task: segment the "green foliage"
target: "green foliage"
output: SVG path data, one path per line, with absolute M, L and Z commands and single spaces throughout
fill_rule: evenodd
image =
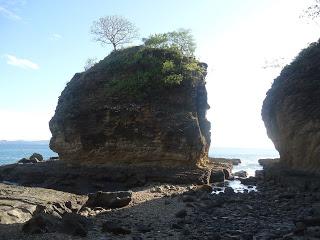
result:
M 112 52 L 108 57 L 101 61 L 92 68 L 93 73 L 96 70 L 105 72 L 106 76 L 105 79 L 110 79 L 106 82 L 105 89 L 107 95 L 112 96 L 123 95 L 140 99 L 152 95 L 156 95 L 160 91 L 164 91 L 169 88 L 173 88 L 178 86 L 185 81 L 189 81 L 192 83 L 202 78 L 205 73 L 206 69 L 202 67 L 196 59 L 184 56 L 181 52 L 172 48 L 168 49 L 154 48 L 139 46 L 116 51 Z
M 202 73 L 204 69 L 196 62 L 194 61 L 187 63 L 184 65 L 184 69 L 189 72 L 196 72 L 200 74 Z
M 172 49 L 180 51 L 183 55 L 190 56 L 190 57 L 194 55 L 194 52 L 196 48 L 196 45 L 193 37 L 190 30 L 184 29 L 178 29 L 180 30 L 161 34 L 155 34 L 148 37 L 150 38 L 143 39 L 145 47 L 146 46 L 152 48 Z
M 175 65 L 173 61 L 171 60 L 165 60 L 167 61 L 163 62 L 162 71 L 164 73 L 168 73 L 174 71 L 175 67 Z
M 180 74 L 172 74 L 170 75 L 169 75 L 164 78 L 164 82 L 169 85 L 179 85 L 183 80 L 183 76 Z
M 163 33 L 165 34 L 156 34 L 152 35 L 148 38 L 143 39 L 145 46 L 147 46 L 155 48 L 169 48 L 169 37 L 167 33 Z

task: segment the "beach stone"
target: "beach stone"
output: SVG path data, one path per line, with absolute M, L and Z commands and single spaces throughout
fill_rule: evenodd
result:
M 242 184 L 247 185 L 256 185 L 257 183 L 257 178 L 253 177 L 249 177 L 247 178 L 241 178 L 239 179 Z
M 91 194 L 88 195 L 88 199 L 84 206 L 85 207 L 93 208 L 97 207 L 108 208 L 120 208 L 126 206 L 131 202 L 132 198 L 132 192 L 130 191 L 126 191 L 108 192 L 98 191 L 98 192 Z
M 210 183 L 223 182 L 225 181 L 225 174 L 223 170 L 224 169 L 221 169 L 217 170 L 212 170 L 211 172 L 210 179 Z
M 54 232 L 58 231 L 60 227 L 60 223 L 59 219 L 49 214 L 44 213 L 40 213 L 35 215 L 22 226 L 22 230 L 24 233 L 31 234 L 38 234 Z
M 233 175 L 237 177 L 244 178 L 248 177 L 248 173 L 246 171 L 242 170 L 240 171 L 238 171 L 233 174 Z
M 72 213 L 67 213 L 63 215 L 61 225 L 61 232 L 71 235 L 75 236 L 86 237 L 87 235 L 87 227 L 91 225 L 91 223 L 89 219 L 85 217 L 78 214 Z
M 36 159 L 31 159 L 33 160 L 29 159 L 23 158 L 19 160 L 18 163 L 26 164 L 33 163 L 37 163 L 40 162 Z
M 34 153 L 28 158 L 32 161 L 39 162 L 44 160 L 43 156 L 41 154 L 37 153 Z

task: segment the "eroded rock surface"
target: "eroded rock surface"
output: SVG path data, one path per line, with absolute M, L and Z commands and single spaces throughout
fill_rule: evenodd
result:
M 40 188 L 32 188 L 10 185 L 0 183 L 0 224 L 24 223 L 30 219 L 39 208 L 43 209 L 47 209 L 53 212 L 56 211 L 63 213 L 67 211 L 71 212 L 71 209 L 69 209 L 64 205 L 68 201 L 74 206 L 78 206 L 79 209 L 86 200 L 86 196 L 81 196 L 77 195 L 53 190 Z
M 181 166 L 175 167 L 169 166 L 160 168 L 156 166 L 147 166 L 143 167 L 130 165 L 125 167 L 119 166 L 92 166 L 70 165 L 63 161 L 46 161 L 33 164 L 15 164 L 0 166 L 0 181 L 14 182 L 24 186 L 30 186 L 47 188 L 70 192 L 78 194 L 85 194 L 98 191 L 111 191 L 128 190 L 133 187 L 145 185 L 152 182 L 161 182 L 177 184 L 188 184 L 192 183 L 199 184 L 206 184 L 210 182 L 217 182 L 216 174 L 222 175 L 222 179 L 227 179 L 231 174 L 232 164 L 212 162 L 205 167 Z
M 262 111 L 262 116 L 269 136 L 273 142 L 280 155 L 280 159 L 281 163 L 291 168 L 300 170 L 316 172 L 320 172 L 320 44 L 318 42 L 312 44 L 301 52 L 292 63 L 284 68 L 279 77 L 276 78 L 264 101 Z
M 123 165 L 145 165 L 166 166 L 182 165 L 194 166 L 203 164 L 207 161 L 207 157 L 210 141 L 210 124 L 206 118 L 206 112 L 209 107 L 207 103 L 207 94 L 205 86 L 206 64 L 200 63 L 193 59 L 182 56 L 173 51 L 161 49 L 147 49 L 140 47 L 136 47 L 114 52 L 88 71 L 81 73 L 77 73 L 67 85 L 60 97 L 55 114 L 50 123 L 52 138 L 50 144 L 51 149 L 58 153 L 61 160 L 66 162 L 86 164 Z

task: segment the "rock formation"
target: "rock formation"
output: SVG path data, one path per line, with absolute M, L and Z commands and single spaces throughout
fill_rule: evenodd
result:
M 87 198 L 86 196 L 77 195 L 53 190 L 49 189 L 39 188 L 31 188 L 19 186 L 11 185 L 4 184 L 0 183 L 0 224 L 24 223 L 28 220 L 41 208 L 52 211 L 52 212 L 56 211 L 61 214 L 65 212 L 72 212 L 72 210 L 79 210 L 84 203 L 86 202 Z M 69 206 L 69 208 L 64 205 L 68 202 L 72 207 Z
M 210 142 L 210 124 L 206 118 L 206 112 L 209 107 L 207 103 L 207 94 L 205 86 L 206 64 L 184 56 L 173 50 L 157 49 L 150 49 L 142 47 L 135 47 L 117 51 L 115 51 L 90 69 L 84 72 L 75 74 L 62 93 L 59 99 L 55 114 L 50 123 L 52 138 L 50 144 L 51 149 L 59 154 L 60 159 L 69 163 L 87 164 L 120 165 L 179 166 L 195 166 L 203 165 L 207 160 L 208 150 Z
M 276 78 L 264 101 L 262 109 L 262 116 L 269 136 L 273 142 L 280 155 L 281 163 L 294 169 L 318 172 L 320 169 L 320 44 L 318 42 L 312 44 L 301 52 L 292 63 L 284 68 L 279 77 Z

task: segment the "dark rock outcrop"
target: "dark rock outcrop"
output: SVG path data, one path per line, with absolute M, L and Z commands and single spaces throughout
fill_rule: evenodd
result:
M 88 195 L 88 199 L 84 206 L 85 207 L 95 208 L 96 207 L 100 207 L 108 209 L 109 208 L 120 208 L 126 206 L 131 202 L 132 198 L 132 193 L 133 192 L 129 191 L 105 192 L 99 191 L 100 192 L 93 193 Z
M 87 71 L 82 73 L 77 73 L 67 85 L 60 97 L 55 114 L 50 123 L 52 138 L 50 144 L 51 149 L 59 154 L 59 158 L 65 162 L 90 165 L 99 164 L 114 166 L 119 165 L 127 166 L 131 164 L 135 165 L 170 166 L 194 166 L 205 165 L 207 158 L 210 141 L 210 124 L 206 118 L 206 112 L 209 107 L 207 103 L 207 94 L 205 86 L 206 64 L 200 63 L 194 59 L 183 56 L 175 51 L 162 49 L 149 49 L 141 47 L 135 47 L 114 52 Z
M 320 42 L 311 44 L 308 48 L 301 51 L 294 61 L 283 69 L 279 77 L 276 78 L 264 101 L 262 109 L 262 116 L 267 130 L 267 134 L 273 142 L 280 155 L 280 160 L 281 164 L 296 170 L 316 172 L 320 172 Z
M 38 153 L 34 153 L 27 159 L 28 158 L 23 158 L 18 161 L 18 163 L 26 164 L 27 163 L 35 163 L 42 162 L 44 160 L 42 155 Z
M 8 224 L 23 223 L 31 219 L 31 218 L 39 213 L 47 213 L 54 216 L 61 216 L 66 213 L 71 213 L 71 211 L 78 211 L 86 201 L 88 197 L 42 188 L 31 188 L 12 185 L 0 184 L 0 224 Z M 45 216 L 39 216 L 39 218 L 34 218 L 33 223 L 47 222 L 45 221 L 49 219 Z M 26 227 L 26 232 L 40 232 L 45 229 L 45 225 L 41 230 L 33 228 L 31 223 L 30 227 Z M 68 202 L 74 207 L 71 209 L 67 208 L 64 204 Z M 1 240 L 1 233 L 0 238 Z
M 215 182 L 216 178 L 210 176 L 222 171 L 227 179 L 228 172 L 232 169 L 232 164 L 214 163 L 209 164 L 204 168 L 198 168 L 191 166 L 166 167 L 148 166 L 143 167 L 130 165 L 125 167 L 121 166 L 92 166 L 70 165 L 58 160 L 59 161 L 46 161 L 34 164 L 13 164 L 0 166 L 0 180 L 15 183 L 25 186 L 41 187 L 82 194 L 99 191 L 111 191 L 128 190 L 136 186 L 142 186 L 151 182 L 160 182 L 180 184 L 206 184 L 210 182 Z

